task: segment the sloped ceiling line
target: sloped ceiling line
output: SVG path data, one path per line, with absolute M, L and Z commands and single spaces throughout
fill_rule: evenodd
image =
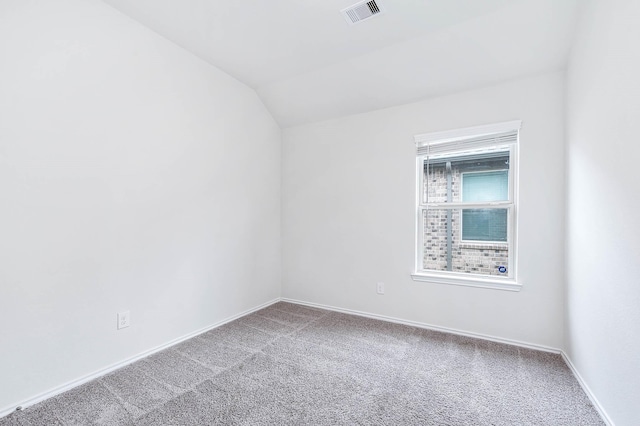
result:
M 484 86 L 519 77 L 564 68 L 570 48 L 576 19 L 577 0 L 435 0 L 430 1 L 380 0 L 386 12 L 375 19 L 355 25 L 348 25 L 339 11 L 357 2 L 350 0 L 243 0 L 239 1 L 205 0 L 103 0 L 115 8 L 255 89 L 280 126 L 286 127 L 384 108 L 438 95 Z

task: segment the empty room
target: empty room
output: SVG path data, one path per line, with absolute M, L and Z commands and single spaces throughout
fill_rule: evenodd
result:
M 0 0 L 0 425 L 640 425 L 640 179 L 634 170 L 640 166 L 640 0 Z

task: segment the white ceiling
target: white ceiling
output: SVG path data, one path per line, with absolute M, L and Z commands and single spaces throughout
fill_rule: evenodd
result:
M 483 86 L 526 75 L 563 68 L 571 45 L 578 0 L 377 0 L 386 10 L 383 14 L 352 26 L 345 21 L 339 11 L 357 1 L 349 0 L 103 0 L 124 13 L 255 89 L 278 122 L 284 127 L 392 106 L 432 96 Z

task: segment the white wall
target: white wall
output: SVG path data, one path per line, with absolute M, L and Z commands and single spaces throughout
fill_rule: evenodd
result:
M 640 114 L 640 51 L 637 44 L 640 39 L 640 2 L 633 0 L 596 0 L 587 3 L 571 59 L 568 73 L 567 226 L 567 296 L 566 349 L 574 364 L 605 410 L 617 426 L 636 425 L 640 417 L 640 263 L 640 179 L 638 175 L 640 152 L 638 127 Z
M 383 110 L 287 129 L 283 133 L 283 297 L 361 311 L 558 348 L 563 343 L 563 326 L 564 110 L 564 74 L 559 72 Z M 415 134 L 507 121 L 522 119 L 520 175 L 519 279 L 524 285 L 521 293 L 411 281 L 414 258 L 415 206 Z M 386 295 L 375 294 L 378 280 L 386 283 Z
M 0 411 L 47 390 L 280 296 L 280 130 L 252 90 L 105 5 L 94 0 L 5 0 L 0 3 L 0 262 Z M 131 310 L 132 327 L 116 332 L 116 311 Z

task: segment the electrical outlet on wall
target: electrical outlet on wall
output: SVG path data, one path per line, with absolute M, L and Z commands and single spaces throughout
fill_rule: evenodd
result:
M 378 282 L 377 285 L 377 293 L 381 295 L 385 293 L 384 283 L 380 282 Z
M 130 326 L 130 311 L 122 311 L 124 312 L 119 312 L 117 315 L 117 329 L 121 329 L 126 328 Z

